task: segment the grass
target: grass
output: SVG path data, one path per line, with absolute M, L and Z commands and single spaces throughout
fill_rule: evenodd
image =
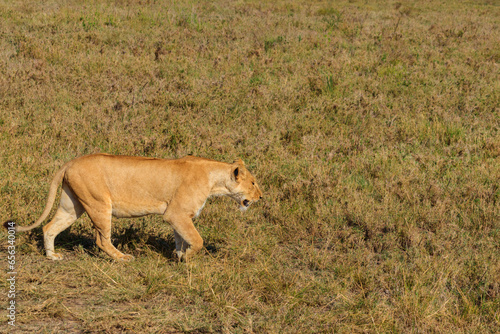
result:
M 41 228 L 17 237 L 17 332 L 266 333 L 369 332 L 492 333 L 500 331 L 500 119 L 499 112 L 500 90 L 500 8 L 495 1 L 342 1 L 338 2 L 252 1 L 4 1 L 0 1 L 0 209 L 3 219 L 12 218 L 25 225 L 36 219 L 43 210 L 50 180 L 64 161 L 93 152 L 176 158 L 191 154 L 230 162 L 240 156 L 259 179 L 265 199 L 242 215 L 230 200 L 212 199 L 195 223 L 206 243 L 202 253 L 187 263 L 179 263 L 171 256 L 174 246 L 171 228 L 158 217 L 114 221 L 114 245 L 136 256 L 136 262 L 114 263 L 96 247 L 89 219 L 84 216 L 55 240 L 66 259 L 59 263 L 44 258 Z M 1 231 L 0 248 L 7 251 L 7 232 Z M 1 289 L 7 291 L 7 281 L 0 281 Z M 6 255 L 0 265 L 7 271 Z M 0 312 L 6 319 L 6 306 Z

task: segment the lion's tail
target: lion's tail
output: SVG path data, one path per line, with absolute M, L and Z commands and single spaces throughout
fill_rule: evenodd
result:
M 57 194 L 57 190 L 64 176 L 65 172 L 67 168 L 67 165 L 64 165 L 56 174 L 53 179 L 51 183 L 46 205 L 44 211 L 35 223 L 29 226 L 21 226 L 15 225 L 16 232 L 22 232 L 31 230 L 41 225 L 43 221 L 47 218 L 53 206 Z M 13 222 L 7 222 L 3 225 L 7 226 L 7 224 Z

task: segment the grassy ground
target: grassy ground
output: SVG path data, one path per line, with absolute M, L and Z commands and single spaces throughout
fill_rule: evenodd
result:
M 136 256 L 136 262 L 115 263 L 96 248 L 89 218 L 84 216 L 55 241 L 67 259 L 57 263 L 44 258 L 41 228 L 17 236 L 17 328 L 18 332 L 193 333 L 295 333 L 334 332 L 491 333 L 500 331 L 500 43 L 500 8 L 497 1 L 272 1 L 38 1 L 0 1 L 0 6 L 0 210 L 2 219 L 13 218 L 25 226 L 41 214 L 52 175 L 64 162 L 81 155 L 95 152 L 162 157 L 179 157 L 192 154 L 230 162 L 241 156 L 260 182 L 265 199 L 242 215 L 231 200 L 211 199 L 196 222 L 207 248 L 188 263 L 179 263 L 171 256 L 174 246 L 171 228 L 158 217 L 114 221 L 114 245 Z M 1 231 L 0 248 L 7 254 L 7 232 Z M 2 257 L 0 267 L 7 272 L 6 256 Z M 0 319 L 6 320 L 6 296 Z M 1 280 L 0 289 L 7 291 L 7 280 Z M 3 322 L 0 331 L 9 329 Z

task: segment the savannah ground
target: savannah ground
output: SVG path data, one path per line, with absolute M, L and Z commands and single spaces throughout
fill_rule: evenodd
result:
M 16 236 L 16 331 L 45 333 L 305 333 L 328 332 L 491 333 L 500 331 L 500 9 L 498 1 L 146 1 L 0 1 L 0 217 L 28 225 L 43 211 L 51 177 L 63 163 L 80 155 L 97 152 L 175 158 L 190 154 L 230 162 L 240 156 L 260 182 L 265 198 L 243 214 L 230 199 L 212 198 L 195 223 L 206 243 L 202 253 L 184 264 L 173 258 L 173 230 L 158 217 L 114 220 L 114 244 L 121 250 L 136 256 L 134 263 L 116 263 L 96 247 L 91 223 L 86 214 L 56 239 L 56 246 L 66 258 L 58 263 L 45 258 L 41 228 Z M 7 331 L 7 280 L 1 279 L 0 331 Z M 7 232 L 0 231 L 1 269 L 7 273 Z

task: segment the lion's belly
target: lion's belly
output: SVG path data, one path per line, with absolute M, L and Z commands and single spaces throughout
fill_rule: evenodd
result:
M 151 203 L 138 203 L 118 202 L 114 202 L 112 208 L 112 216 L 119 218 L 126 218 L 139 217 L 151 214 L 163 214 L 167 208 L 167 204 L 163 202 Z

